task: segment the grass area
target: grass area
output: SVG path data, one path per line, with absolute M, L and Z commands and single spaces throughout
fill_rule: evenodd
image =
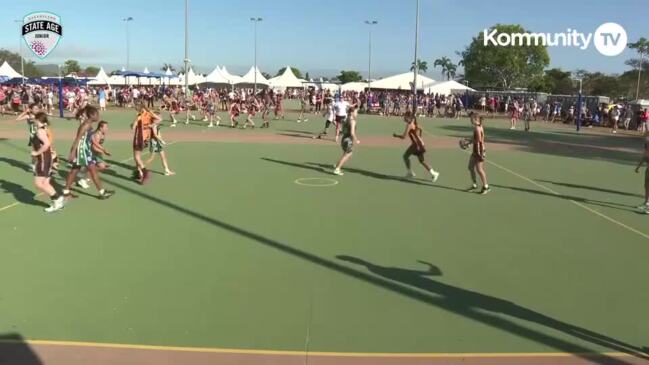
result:
M 467 120 L 424 120 L 429 161 L 443 176 L 433 185 L 417 165 L 420 179 L 409 182 L 400 178 L 405 172 L 400 158 L 406 144 L 360 145 L 342 178 L 327 173 L 341 152 L 334 143 L 195 142 L 179 139 L 167 149 L 177 176 L 154 175 L 150 184 L 140 187 L 129 180 L 130 142 L 107 139 L 117 163 L 104 179 L 118 194 L 106 202 L 84 195 L 69 204 L 61 214 L 45 215 L 33 200 L 32 175 L 23 169 L 28 160 L 25 138 L 2 138 L 24 127 L 4 120 L 0 122 L 0 208 L 23 202 L 0 212 L 0 275 L 5 279 L 0 289 L 0 332 L 18 332 L 27 338 L 168 345 L 323 351 L 392 352 L 585 352 L 614 351 L 644 345 L 649 335 L 646 307 L 649 293 L 642 289 L 649 274 L 646 218 L 631 208 L 641 202 L 641 176 L 632 173 L 639 146 L 638 139 L 594 133 L 577 134 L 565 128 L 534 123 L 534 132 L 509 131 L 502 121 L 489 121 L 486 129 L 489 164 L 488 171 L 494 191 L 485 197 L 461 191 L 469 185 L 466 153 L 457 148 L 435 148 L 438 141 L 470 134 Z M 294 135 L 297 142 L 322 128 L 322 118 L 313 116 L 309 122 L 277 121 L 270 130 L 207 129 L 193 125 L 164 130 L 169 139 L 189 130 L 211 135 Z M 397 118 L 360 116 L 359 139 L 400 132 L 404 126 Z M 111 123 L 111 133 L 126 132 L 134 113 L 112 110 L 102 116 Z M 67 151 L 76 121 L 55 120 L 58 151 Z M 329 187 L 312 187 L 295 184 L 299 178 L 334 179 L 339 184 Z

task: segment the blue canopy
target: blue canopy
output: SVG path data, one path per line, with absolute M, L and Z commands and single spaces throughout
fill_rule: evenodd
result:
M 167 75 L 160 73 L 153 72 L 147 73 L 135 71 L 119 71 L 114 74 L 126 77 L 141 77 L 156 78 L 160 78 L 167 77 Z

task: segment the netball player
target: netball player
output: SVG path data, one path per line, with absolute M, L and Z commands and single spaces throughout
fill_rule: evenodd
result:
M 468 167 L 472 181 L 472 185 L 467 191 L 473 191 L 477 189 L 476 171 L 480 177 L 483 187 L 479 194 L 484 195 L 491 191 L 487 181 L 485 166 L 485 146 L 484 139 L 483 118 L 474 113 L 470 117 L 473 128 L 473 133 L 472 140 L 473 150 L 469 160 Z
M 53 161 L 52 146 L 47 130 L 49 123 L 46 113 L 38 112 L 34 117 L 34 121 L 35 129 L 30 144 L 32 148 L 31 156 L 35 159 L 34 178 L 34 183 L 37 189 L 50 197 L 51 205 L 47 208 L 45 208 L 45 212 L 49 213 L 61 210 L 64 206 L 64 199 L 62 195 L 58 194 L 50 182 L 50 178 Z
M 641 167 L 645 164 L 647 164 L 647 167 L 645 171 L 644 185 L 645 195 L 645 199 L 644 204 L 637 207 L 639 209 L 645 214 L 649 214 L 649 137 L 645 137 L 644 148 L 642 156 L 635 170 L 636 173 L 639 173 Z
M 68 159 L 71 163 L 72 167 L 66 179 L 66 184 L 62 194 L 69 198 L 77 197 L 71 193 L 70 189 L 75 180 L 77 175 L 82 168 L 86 168 L 99 193 L 99 199 L 106 199 L 113 195 L 114 191 L 107 190 L 103 189 L 96 166 L 94 156 L 91 149 L 91 137 L 93 130 L 93 124 L 98 122 L 99 118 L 99 112 L 94 106 L 87 106 L 77 112 L 76 116 L 81 122 L 78 128 L 76 136 L 71 148 Z
M 340 170 L 346 162 L 351 158 L 353 151 L 353 145 L 361 143 L 360 142 L 357 137 L 356 132 L 357 106 L 353 104 L 349 109 L 348 117 L 342 122 L 341 131 L 342 138 L 341 143 L 341 147 L 343 151 L 343 154 L 334 169 L 333 174 L 341 176 L 345 174 Z
M 327 135 L 328 128 L 329 128 L 331 124 L 335 124 L 335 113 L 333 104 L 330 99 L 325 99 L 325 113 L 322 115 L 325 116 L 325 126 L 323 132 L 322 132 L 316 136 L 312 137 L 315 139 L 321 139 L 322 137 Z
M 146 165 L 150 165 L 155 158 L 156 153 L 160 155 L 164 170 L 165 170 L 164 174 L 167 176 L 171 176 L 176 174 L 169 167 L 169 166 L 166 154 L 164 150 L 166 143 L 162 138 L 160 131 L 161 126 L 159 118 L 152 124 L 151 129 L 151 137 L 149 145 L 150 156 L 148 160 L 146 161 Z
M 133 156 L 136 163 L 136 170 L 134 174 L 140 184 L 143 184 L 149 176 L 149 174 L 141 158 L 142 151 L 149 146 L 151 135 L 151 127 L 155 122 L 159 122 L 161 118 L 146 107 L 142 107 L 137 117 L 132 125 L 133 135 Z
M 440 174 L 427 164 L 425 160 L 425 152 L 426 152 L 422 136 L 423 131 L 418 125 L 416 118 L 409 109 L 405 113 L 403 119 L 406 124 L 406 128 L 402 135 L 394 134 L 392 135 L 396 138 L 405 139 L 407 136 L 410 140 L 411 144 L 405 152 L 403 156 L 403 159 L 407 169 L 407 178 L 413 178 L 416 176 L 411 167 L 410 157 L 413 155 L 417 156 L 420 163 L 431 175 L 433 182 L 437 181 Z
M 106 138 L 106 134 L 108 130 L 108 122 L 102 120 L 98 124 L 97 129 L 93 132 L 91 141 L 92 145 L 92 151 L 95 157 L 97 169 L 100 171 L 102 171 L 110 167 L 104 160 L 102 156 L 111 156 L 111 154 L 105 149 L 104 144 Z

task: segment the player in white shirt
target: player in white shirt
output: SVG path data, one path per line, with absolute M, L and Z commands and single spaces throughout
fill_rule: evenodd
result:
M 335 117 L 335 125 L 336 131 L 335 138 L 335 142 L 338 142 L 339 137 L 340 133 L 340 129 L 342 125 L 347 119 L 348 112 L 350 109 L 350 104 L 345 100 L 338 95 L 337 95 L 334 102 L 333 106 Z

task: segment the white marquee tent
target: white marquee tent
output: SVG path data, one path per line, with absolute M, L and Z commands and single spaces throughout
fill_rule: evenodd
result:
M 110 78 L 106 73 L 102 66 L 98 73 L 94 78 L 94 80 L 88 82 L 89 85 L 111 85 Z
M 222 72 L 218 65 L 216 66 L 214 70 L 206 76 L 205 82 L 207 83 L 216 84 L 225 84 L 230 85 L 233 83 L 230 78 L 226 77 Z
M 16 72 L 6 61 L 0 66 L 0 76 L 5 76 L 9 78 L 9 79 L 16 78 L 21 78 L 23 77 L 20 73 Z
M 413 81 L 414 76 L 414 72 L 410 72 L 404 73 L 392 76 L 375 81 L 371 83 L 371 88 L 374 89 L 405 90 L 411 90 L 412 88 L 411 84 Z M 433 83 L 435 80 L 420 74 L 417 74 L 417 89 L 423 89 L 424 85 Z
M 280 75 L 269 80 L 268 81 L 269 86 L 273 88 L 278 88 L 282 89 L 291 88 L 300 88 L 304 87 L 303 81 L 297 78 L 288 64 L 283 73 Z
M 240 76 L 236 75 L 230 74 L 225 66 L 222 66 L 220 69 L 221 74 L 233 84 L 236 84 L 240 82 L 242 78 Z
M 360 92 L 364 90 L 368 87 L 368 83 L 366 82 L 351 82 L 340 85 L 340 90 L 344 92 L 345 91 L 349 91 Z
M 464 92 L 465 90 L 472 91 L 476 91 L 469 87 L 454 80 L 448 81 L 439 81 L 424 85 L 423 88 L 426 93 L 445 95 L 448 95 L 454 92 L 460 91 Z
M 269 83 L 267 79 L 262 75 L 258 68 L 253 67 L 249 68 L 251 69 L 236 83 L 239 84 L 254 84 L 255 82 L 255 73 L 256 75 L 256 83 L 259 85 L 269 85 Z

